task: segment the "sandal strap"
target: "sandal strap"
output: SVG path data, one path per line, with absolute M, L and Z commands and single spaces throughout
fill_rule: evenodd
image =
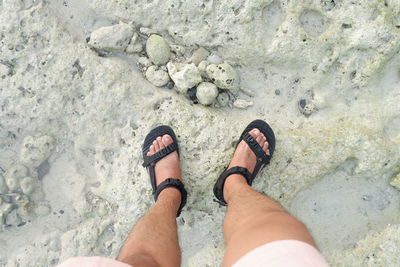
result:
M 233 174 L 239 174 L 243 176 L 246 180 L 249 185 L 251 186 L 252 181 L 251 176 L 252 178 L 252 174 L 248 171 L 248 169 L 243 167 L 237 166 L 236 166 L 229 169 L 226 169 L 220 176 L 217 181 L 217 182 L 214 187 L 214 195 L 216 196 L 217 200 L 213 200 L 219 203 L 219 204 L 224 206 L 228 205 L 224 198 L 223 194 L 223 190 L 225 182 L 228 177 Z
M 187 192 L 184 187 L 184 184 L 180 181 L 182 180 L 172 178 L 168 178 L 165 180 L 157 186 L 155 191 L 154 193 L 154 197 L 155 201 L 157 201 L 159 194 L 165 189 L 171 187 L 175 188 L 179 190 L 181 194 L 181 203 L 177 213 L 177 217 L 179 217 L 184 206 L 185 206 L 187 199 Z
M 176 142 L 173 142 L 173 143 L 164 148 L 160 150 L 154 154 L 150 156 L 145 156 L 147 155 L 142 156 L 144 157 L 143 167 L 147 167 L 151 165 L 154 165 L 160 160 L 169 154 L 173 152 L 178 150 L 178 146 Z
M 267 155 L 257 141 L 247 132 L 243 133 L 243 134 L 241 139 L 245 141 L 255 154 L 257 158 L 257 162 L 256 165 L 261 163 L 262 164 L 269 164 L 271 158 L 272 157 Z

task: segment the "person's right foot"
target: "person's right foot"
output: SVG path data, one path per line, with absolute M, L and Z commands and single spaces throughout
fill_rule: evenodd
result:
M 251 174 L 254 170 L 257 158 L 255 154 L 244 140 L 242 140 L 237 147 L 233 157 L 230 164 L 229 163 L 228 169 L 232 167 L 238 166 L 242 167 L 247 168 Z M 232 174 L 226 179 L 224 187 L 224 197 L 227 202 L 230 194 L 236 186 L 243 186 L 243 183 L 247 184 L 246 180 L 242 175 L 238 174 Z M 248 132 L 258 143 L 262 147 L 264 152 L 270 156 L 269 145 L 263 133 L 259 129 L 255 128 Z

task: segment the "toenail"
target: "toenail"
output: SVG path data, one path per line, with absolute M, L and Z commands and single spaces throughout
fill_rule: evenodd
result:
M 164 137 L 162 138 L 164 142 L 170 141 L 170 137 L 168 135 L 164 135 L 166 136 L 162 136 Z
M 258 135 L 260 132 L 258 129 L 255 129 L 254 132 L 254 134 Z

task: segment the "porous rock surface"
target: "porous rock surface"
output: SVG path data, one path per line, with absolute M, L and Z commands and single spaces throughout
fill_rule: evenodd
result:
M 387 201 L 387 195 L 399 198 L 400 191 L 389 184 L 398 173 L 400 163 L 399 128 L 395 123 L 400 115 L 399 96 L 400 43 L 398 23 L 400 4 L 396 0 L 346 1 L 291 1 L 287 0 L 233 1 L 142 1 L 124 0 L 38 1 L 23 0 L 19 1 L 0 1 L 1 40 L 0 45 L 0 204 L 0 266 L 54 266 L 71 256 L 104 256 L 115 258 L 131 227 L 153 204 L 147 171 L 141 167 L 141 146 L 146 133 L 156 125 L 170 124 L 179 136 L 183 176 L 189 195 L 187 207 L 177 221 L 183 255 L 183 266 L 221 266 L 224 249 L 222 227 L 225 210 L 212 201 L 212 186 L 229 161 L 241 131 L 253 118 L 265 119 L 273 128 L 277 137 L 276 151 L 270 165 L 255 179 L 254 188 L 276 199 L 292 213 L 299 212 L 301 219 L 316 218 L 309 223 L 316 240 L 331 266 L 399 266 L 400 237 L 399 210 L 390 208 L 398 202 Z M 240 86 L 250 88 L 255 94 L 253 107 L 245 110 L 229 108 L 234 97 L 223 91 L 216 101 L 227 105 L 220 109 L 205 108 L 170 90 L 154 88 L 138 70 L 136 57 L 144 54 L 100 56 L 87 45 L 86 38 L 95 30 L 112 25 L 119 21 L 134 26 L 135 30 L 145 27 L 152 29 L 171 43 L 195 49 L 200 46 L 219 56 L 234 67 L 240 79 Z M 322 180 L 326 183 L 322 204 L 318 194 L 309 194 L 310 206 L 336 203 L 338 194 L 331 196 L 330 189 L 347 190 L 343 203 L 333 217 L 317 207 L 301 214 L 297 196 Z M 22 147 L 27 137 L 52 136 L 54 148 L 48 153 L 30 154 Z M 306 117 L 298 110 L 298 103 L 310 89 L 314 91 L 314 100 L 318 111 Z M 347 245 L 336 243 L 329 247 L 324 246 L 333 234 L 323 230 L 332 225 L 339 226 Z M 355 235 L 351 233 L 354 218 L 362 218 L 364 213 L 376 217 L 377 223 L 367 224 Z M 364 183 L 374 190 L 376 182 L 381 188 L 370 195 L 361 190 L 342 186 L 347 180 Z M 360 203 L 357 209 L 349 209 L 352 199 Z M 351 162 L 351 168 L 341 171 L 345 162 Z

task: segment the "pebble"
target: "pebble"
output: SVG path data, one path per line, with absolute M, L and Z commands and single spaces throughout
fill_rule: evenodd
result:
M 157 34 L 157 31 L 153 29 L 145 27 L 141 27 L 139 30 L 139 32 L 147 36 L 149 36 L 153 34 Z
M 316 107 L 314 103 L 309 101 L 310 100 L 302 99 L 298 102 L 298 107 L 301 113 L 307 117 L 309 116 L 315 111 Z
M 144 68 L 150 67 L 152 64 L 149 58 L 145 57 L 139 57 L 138 59 L 138 63 L 139 67 Z
M 195 101 L 197 100 L 197 87 L 191 87 L 193 88 L 189 88 L 187 91 L 187 95 L 190 100 Z
M 222 64 L 224 62 L 222 58 L 217 55 L 213 54 L 207 57 L 207 61 L 211 63 L 212 64 Z
M 164 70 L 154 65 L 149 67 L 148 68 L 145 74 L 147 80 L 154 85 L 158 87 L 161 87 L 166 85 L 170 80 L 170 78 L 167 72 Z
M 128 46 L 134 33 L 133 28 L 129 25 L 125 23 L 121 23 L 114 25 L 100 28 L 91 33 L 90 38 L 88 44 L 95 49 L 99 49 L 108 51 L 117 50 L 124 51 Z
M 240 109 L 245 109 L 251 106 L 253 106 L 253 102 L 252 101 L 248 101 L 243 99 L 238 99 L 234 101 L 233 106 Z
M 209 51 L 202 47 L 200 47 L 194 52 L 190 59 L 190 62 L 196 64 L 194 65 L 198 66 L 200 62 L 201 62 L 207 58 L 209 54 Z
M 185 54 L 186 50 L 184 46 L 174 44 L 174 45 L 169 46 L 171 47 L 171 51 L 175 53 L 178 56 L 183 56 Z
M 222 89 L 232 90 L 233 91 L 237 91 L 239 83 L 238 82 L 238 76 L 234 68 L 230 65 L 226 63 L 221 63 L 223 64 L 210 64 L 207 68 L 207 75 L 216 86 Z
M 143 45 L 140 41 L 139 35 L 135 32 L 133 35 L 129 44 L 125 50 L 125 52 L 129 54 L 138 53 L 142 51 L 143 51 Z
M 218 95 L 217 100 L 220 106 L 223 107 L 227 106 L 229 102 L 229 100 L 230 98 L 228 93 L 224 92 L 223 92 Z
M 199 69 L 193 64 L 189 64 L 175 63 L 169 62 L 167 65 L 169 75 L 174 82 L 177 89 L 182 93 L 186 93 L 187 89 L 194 87 L 200 83 L 201 81 L 202 83 L 202 78 Z
M 201 75 L 204 79 L 208 79 L 209 78 L 207 74 L 207 68 L 210 63 L 208 61 L 205 60 L 201 61 L 198 65 L 198 67 L 200 71 Z
M 165 64 L 169 61 L 171 54 L 170 47 L 163 37 L 160 36 L 155 34 L 152 34 L 148 39 L 146 43 L 146 51 L 150 60 L 155 64 L 157 65 L 161 65 Z
M 6 218 L 6 224 L 9 225 L 18 225 L 21 221 L 21 220 L 18 215 L 17 212 L 18 211 L 14 209 L 14 210 L 9 213 Z
M 218 88 L 212 83 L 207 82 L 203 82 L 198 85 L 197 90 L 196 96 L 200 104 L 205 105 L 211 105 L 216 99 L 218 95 Z
M 20 152 L 20 159 L 23 164 L 29 167 L 36 168 L 48 158 L 51 154 L 54 148 L 55 141 L 53 137 L 46 135 L 41 136 L 27 136 L 23 141 Z

